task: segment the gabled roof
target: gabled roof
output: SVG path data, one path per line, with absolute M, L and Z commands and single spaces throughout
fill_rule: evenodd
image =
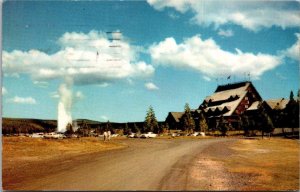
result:
M 289 102 L 289 100 L 284 98 L 280 99 L 274 99 L 266 100 L 266 102 L 270 107 L 273 110 L 282 110 L 286 108 L 286 106 Z
M 216 106 L 209 107 L 206 109 L 212 109 L 210 110 L 214 111 L 218 108 L 222 109 L 222 112 L 225 107 L 226 109 L 227 107 L 228 111 L 222 115 L 225 116 L 231 116 L 234 112 L 236 108 L 237 108 L 241 101 L 245 96 L 248 93 L 245 91 L 240 95 L 239 99 L 229 102 L 226 102 Z
M 209 103 L 210 102 L 220 102 L 218 105 L 210 106 L 204 109 L 204 111 L 214 111 L 218 108 L 218 111 L 226 111 L 223 109 L 225 109 L 229 110 L 222 115 L 225 116 L 231 116 L 234 112 L 244 97 L 246 96 L 248 87 L 252 84 L 249 82 L 242 82 L 244 83 L 239 83 L 230 85 L 220 86 L 217 88 L 216 92 L 212 94 L 213 95 L 205 97 L 205 102 Z M 231 100 L 228 99 L 232 98 L 231 99 Z
M 173 117 L 176 122 L 180 122 L 180 118 L 183 116 L 184 112 L 170 112 L 169 114 L 173 116 Z
M 253 102 L 251 106 L 246 110 L 250 111 L 253 110 L 257 110 L 258 109 L 261 102 L 260 101 L 257 101 Z
M 237 96 L 240 98 L 241 97 L 246 93 L 247 93 L 247 89 L 250 85 L 250 82 L 246 82 L 241 86 L 236 88 L 230 89 L 231 87 L 228 86 L 229 89 L 227 89 L 223 88 L 222 91 L 218 91 L 218 90 L 220 86 L 217 88 L 216 92 L 211 95 L 212 96 L 207 96 L 205 99 L 206 102 L 212 101 L 213 102 L 218 101 L 222 101 L 227 99 L 231 97 L 234 98 Z

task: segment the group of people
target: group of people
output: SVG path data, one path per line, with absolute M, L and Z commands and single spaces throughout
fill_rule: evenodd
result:
M 104 137 L 104 141 L 109 141 L 111 138 L 111 131 L 105 131 L 103 134 Z

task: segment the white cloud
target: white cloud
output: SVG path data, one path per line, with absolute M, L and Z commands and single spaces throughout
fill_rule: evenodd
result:
M 34 98 L 30 97 L 22 97 L 16 96 L 13 98 L 11 98 L 6 101 L 10 103 L 25 104 L 36 104 L 36 100 Z
M 179 14 L 178 16 L 177 14 L 173 12 L 169 12 L 168 15 L 170 18 L 174 19 L 178 19 L 179 18 Z
M 295 35 L 297 36 L 297 42 L 291 46 L 291 47 L 281 53 L 285 56 L 291 58 L 297 61 L 300 61 L 300 33 L 296 33 Z
M 190 20 L 197 24 L 206 26 L 213 25 L 216 27 L 226 24 L 232 23 L 253 31 L 256 31 L 264 27 L 268 27 L 277 26 L 282 28 L 293 27 L 300 27 L 299 2 L 287 1 L 247 1 L 229 0 L 225 1 L 221 0 L 205 0 L 201 1 L 197 0 L 147 0 L 147 2 L 157 10 L 162 10 L 165 8 L 172 8 L 181 13 L 191 11 L 195 16 Z
M 275 75 L 281 80 L 287 80 L 288 78 L 280 73 L 278 71 Z
M 145 87 L 149 90 L 153 91 L 154 90 L 158 90 L 159 89 L 154 83 L 150 82 L 149 82 L 145 84 Z
M 103 114 L 100 118 L 104 121 L 108 121 L 108 117 L 104 115 Z
M 98 86 L 104 88 L 109 86 L 109 83 L 103 82 L 105 83 L 98 84 Z
M 203 79 L 207 81 L 211 81 L 211 78 L 206 76 L 203 76 Z
M 230 37 L 234 35 L 233 31 L 231 29 L 225 30 L 221 29 L 218 31 L 218 35 L 225 37 Z
M 33 84 L 37 85 L 39 87 L 43 88 L 47 88 L 48 86 L 48 82 L 44 81 L 33 81 Z
M 6 95 L 8 92 L 6 88 L 4 87 L 2 87 L 2 95 Z
M 83 93 L 81 91 L 77 91 L 75 94 L 75 98 L 79 99 L 83 99 L 84 97 Z
M 250 72 L 253 78 L 258 78 L 266 71 L 273 69 L 281 63 L 281 57 L 261 53 L 255 54 L 246 52 L 245 53 L 238 49 L 236 49 L 236 53 L 223 50 L 221 48 L 212 38 L 204 40 L 198 35 L 197 35 L 190 38 L 185 39 L 182 43 L 178 44 L 174 38 L 170 37 L 156 44 L 150 45 L 149 51 L 153 62 L 158 65 L 172 66 L 179 68 L 186 68 L 198 71 L 205 76 L 210 78 L 215 77 L 233 74 L 240 76 Z
M 108 36 L 104 33 L 95 31 L 92 31 L 86 34 L 82 33 L 68 32 L 63 35 L 59 38 L 58 43 L 62 49 L 52 55 L 36 50 L 25 51 L 15 50 L 11 52 L 3 51 L 3 70 L 5 74 L 22 74 L 20 73 L 30 74 L 34 81 L 45 81 L 53 79 L 62 79 L 66 77 L 72 78 L 75 84 L 100 84 L 126 78 L 141 78 L 151 76 L 154 72 L 153 66 L 149 65 L 142 61 L 138 60 L 140 48 L 130 45 L 126 40 L 109 40 Z
M 51 98 L 59 98 L 59 96 L 58 92 L 54 91 L 56 92 L 51 92 L 50 95 Z

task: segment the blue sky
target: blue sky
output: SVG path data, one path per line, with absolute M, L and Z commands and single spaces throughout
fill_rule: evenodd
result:
M 264 99 L 287 97 L 292 89 L 296 95 L 299 85 L 299 30 L 300 20 L 299 11 L 300 7 L 299 2 L 276 1 L 263 2 L 227 1 L 221 4 L 221 1 L 168 1 L 151 0 L 145 1 L 6 1 L 3 5 L 3 78 L 2 93 L 3 117 L 57 119 L 58 103 L 64 99 L 61 84 L 67 84 L 72 94 L 70 110 L 73 119 L 82 118 L 104 121 L 108 120 L 116 122 L 143 121 L 149 104 L 153 106 L 158 120 L 164 120 L 169 111 L 182 111 L 186 102 L 193 108 L 197 108 L 206 96 L 214 92 L 216 85 L 244 80 L 249 72 L 255 87 Z M 111 31 L 119 32 L 112 37 Z M 121 45 L 113 49 L 111 45 Z M 230 80 L 225 79 L 230 75 Z

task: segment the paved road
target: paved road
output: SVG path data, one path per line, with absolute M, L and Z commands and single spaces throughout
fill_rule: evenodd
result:
M 66 160 L 59 165 L 63 167 L 60 171 L 26 181 L 19 189 L 34 190 L 163 190 L 186 190 L 188 185 L 187 176 L 187 169 L 201 152 L 206 147 L 217 142 L 232 141 L 227 139 L 151 139 L 144 140 L 137 139 L 130 139 L 122 141 L 130 147 L 120 150 L 109 151 L 91 155 L 84 158 Z

